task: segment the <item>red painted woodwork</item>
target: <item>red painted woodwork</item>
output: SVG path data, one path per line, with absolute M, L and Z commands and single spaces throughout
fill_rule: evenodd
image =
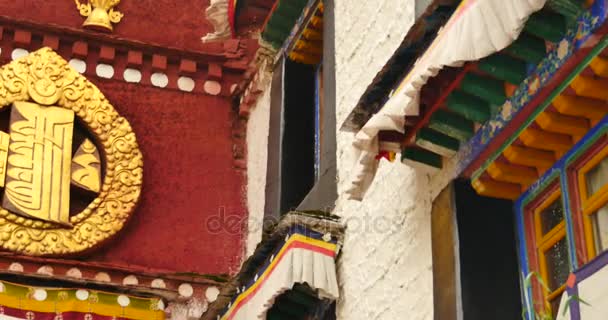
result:
M 540 270 L 540 266 L 536 231 L 535 228 L 535 219 L 534 210 L 540 206 L 545 201 L 560 187 L 559 178 L 544 190 L 536 198 L 524 208 L 524 224 L 526 240 L 526 246 L 528 258 L 528 264 L 530 272 L 534 272 L 539 276 L 541 275 Z M 539 312 L 545 307 L 541 304 L 544 299 L 542 285 L 536 280 L 532 281 L 533 300 L 536 302 L 534 307 L 538 309 L 537 312 Z
M 162 0 L 123 0 L 117 7 L 120 12 L 124 13 L 123 21 L 114 25 L 113 35 L 118 38 L 124 38 L 167 47 L 197 51 L 209 51 L 220 52 L 224 50 L 220 43 L 202 44 L 201 37 L 214 30 L 206 19 L 205 10 L 209 5 L 210 0 L 184 1 Z M 52 1 L 26 0 L 18 1 L 2 1 L 0 7 L 0 15 L 42 24 L 52 24 L 82 30 L 82 24 L 86 18 L 80 15 L 74 2 L 70 0 Z
M 236 33 L 240 36 L 244 36 L 253 31 L 258 30 L 263 26 L 263 24 L 271 10 L 273 6 L 277 1 L 275 0 L 238 0 L 238 5 L 236 21 Z
M 572 216 L 574 231 L 576 256 L 580 267 L 590 261 L 587 252 L 587 247 L 585 238 L 585 234 L 581 199 L 579 182 L 578 177 L 578 171 L 592 158 L 608 146 L 608 140 L 606 137 L 602 137 L 592 145 L 584 154 L 573 163 L 568 166 L 567 170 L 568 184 L 570 195 L 569 199 Z

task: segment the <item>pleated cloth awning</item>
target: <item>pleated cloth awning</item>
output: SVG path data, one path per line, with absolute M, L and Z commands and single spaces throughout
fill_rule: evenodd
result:
M 475 61 L 490 55 L 503 49 L 513 42 L 519 35 L 528 17 L 542 8 L 547 0 L 463 0 L 457 9 L 428 49 L 417 62 L 381 110 L 370 119 L 356 135 L 353 145 L 359 153 L 351 178 L 351 185 L 346 192 L 351 199 L 361 200 L 374 179 L 378 164 L 376 157 L 379 151 L 378 132 L 386 130 L 404 132 L 405 116 L 417 116 L 419 112 L 419 95 L 422 87 L 445 66 L 457 67 L 468 61 Z
M 211 306 L 204 319 L 245 320 L 272 318 L 277 319 L 307 319 L 322 301 L 334 301 L 338 298 L 339 292 L 336 274 L 336 261 L 343 235 L 343 226 L 334 219 L 327 216 L 318 217 L 302 213 L 290 213 L 282 220 L 274 233 L 259 245 L 252 257 L 245 263 L 239 275 L 223 289 L 218 301 Z M 284 305 L 274 309 L 275 304 L 289 303 L 290 297 L 299 305 L 298 310 L 290 310 L 288 314 L 281 314 Z M 289 293 L 301 285 L 305 285 L 310 291 Z M 308 296 L 302 299 L 302 295 Z

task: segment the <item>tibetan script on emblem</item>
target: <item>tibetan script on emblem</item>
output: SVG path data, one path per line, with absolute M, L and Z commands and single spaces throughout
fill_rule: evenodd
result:
M 87 190 L 94 192 L 99 192 L 101 185 L 101 164 L 100 155 L 95 145 L 88 139 L 86 139 L 77 150 L 72 160 L 71 170 L 72 174 L 71 178 L 73 184 Z
M 5 191 L 2 204 L 5 209 L 23 216 L 61 224 L 69 225 L 70 181 L 71 159 L 74 122 L 74 112 L 65 108 L 40 106 L 34 103 L 22 102 L 15 102 L 12 107 L 10 119 L 10 139 L 6 166 Z M 0 161 L 2 157 L 2 149 L 0 143 Z

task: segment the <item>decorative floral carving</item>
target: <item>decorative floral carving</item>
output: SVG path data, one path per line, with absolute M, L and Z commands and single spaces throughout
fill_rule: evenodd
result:
M 115 10 L 115 7 L 119 4 L 121 0 L 88 0 L 84 3 L 82 3 L 78 0 L 74 0 L 78 10 L 81 15 L 87 18 L 83 25 L 83 26 L 103 31 L 113 31 L 112 23 L 119 23 L 123 17 L 123 13 Z
M 138 202 L 142 185 L 143 159 L 134 134 L 127 120 L 120 116 L 99 90 L 90 82 L 70 67 L 67 62 L 49 48 L 43 48 L 23 58 L 14 61 L 0 68 L 0 110 L 8 107 L 12 102 L 32 100 L 43 105 L 54 105 L 73 110 L 99 142 L 103 161 L 106 165 L 106 172 L 100 193 L 83 211 L 69 218 L 73 228 L 65 228 L 51 223 L 27 219 L 0 208 L 0 246 L 5 249 L 30 255 L 63 255 L 81 252 L 92 248 L 114 235 L 122 228 Z

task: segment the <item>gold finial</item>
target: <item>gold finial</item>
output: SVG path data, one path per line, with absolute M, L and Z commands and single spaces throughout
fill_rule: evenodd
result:
M 112 31 L 113 29 L 112 23 L 119 23 L 124 15 L 120 12 L 113 9 L 120 3 L 120 0 L 85 0 L 87 3 L 82 3 L 78 0 L 74 0 L 81 15 L 87 18 L 83 24 L 83 26 L 89 28 L 101 31 Z

